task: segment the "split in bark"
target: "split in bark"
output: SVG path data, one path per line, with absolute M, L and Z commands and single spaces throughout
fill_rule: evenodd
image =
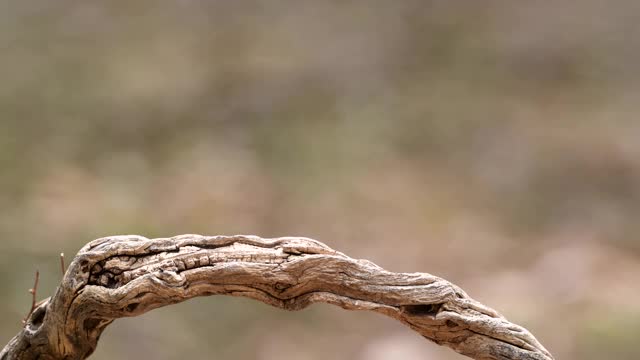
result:
M 460 288 L 443 279 L 424 273 L 395 273 L 387 271 L 368 261 L 353 259 L 313 239 L 297 237 L 266 239 L 254 236 L 217 236 L 183 235 L 170 238 L 151 239 L 133 235 L 108 237 L 95 240 L 84 246 L 72 261 L 54 295 L 37 305 L 27 319 L 25 327 L 0 351 L 0 360 L 27 359 L 86 359 L 95 349 L 102 332 L 114 319 L 139 315 L 156 308 L 181 302 L 197 296 L 226 295 L 249 297 L 285 310 L 300 310 L 315 302 L 330 303 L 349 310 L 368 310 L 381 313 L 400 321 L 430 340 L 474 359 L 553 360 L 551 354 L 524 328 L 508 321 L 494 310 L 472 299 Z

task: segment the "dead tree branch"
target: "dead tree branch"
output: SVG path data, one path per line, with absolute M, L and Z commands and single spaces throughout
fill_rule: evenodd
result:
M 69 265 L 62 282 L 53 296 L 38 305 L 29 316 L 25 326 L 0 352 L 0 360 L 27 359 L 86 359 L 95 349 L 102 331 L 116 318 L 136 316 L 156 308 L 184 301 L 197 296 L 226 295 L 249 297 L 285 310 L 300 310 L 315 302 L 330 303 L 349 310 L 369 310 L 387 315 L 405 324 L 429 340 L 475 359 L 553 360 L 551 354 L 525 329 L 508 321 L 495 311 L 470 298 L 463 290 L 443 279 L 424 273 L 397 273 L 389 272 L 366 260 L 353 259 L 315 240 L 296 237 L 265 239 L 254 236 L 216 236 L 182 235 L 171 238 L 149 239 L 139 236 L 114 236 L 94 240 L 83 247 Z

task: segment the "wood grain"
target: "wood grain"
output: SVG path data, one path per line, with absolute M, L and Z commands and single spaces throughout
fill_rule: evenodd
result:
M 313 239 L 297 237 L 267 239 L 254 236 L 205 236 L 188 234 L 169 238 L 149 239 L 139 236 L 114 236 L 94 240 L 83 247 L 71 263 L 59 287 L 52 297 L 40 303 L 29 317 L 25 326 L 0 352 L 0 360 L 53 359 L 85 359 L 93 353 L 103 330 L 117 318 L 136 316 L 156 308 L 181 302 L 197 296 L 226 295 L 249 297 L 285 310 L 299 310 L 317 302 L 333 304 L 348 310 L 367 310 L 381 313 L 400 321 L 430 340 L 474 359 L 504 359 L 553 360 L 551 354 L 524 328 L 510 322 L 495 311 L 470 298 L 462 289 L 441 278 L 425 273 L 396 273 L 387 271 L 369 261 L 353 259 Z

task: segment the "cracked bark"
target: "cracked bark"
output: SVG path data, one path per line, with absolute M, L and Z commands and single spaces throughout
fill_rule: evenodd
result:
M 85 359 L 92 354 L 105 327 L 118 318 L 136 316 L 156 308 L 184 301 L 197 296 L 226 295 L 249 297 L 285 310 L 300 310 L 315 302 L 331 303 L 348 310 L 367 310 L 382 313 L 403 323 L 430 340 L 474 359 L 506 359 L 553 360 L 551 354 L 524 328 L 510 322 L 495 311 L 470 298 L 462 289 L 441 278 L 425 273 L 395 273 L 387 271 L 368 261 L 353 259 L 313 239 L 294 237 L 267 239 L 254 236 L 216 236 L 182 235 L 171 238 L 149 239 L 139 236 L 114 236 L 94 240 L 83 247 L 73 260 L 54 295 L 40 303 L 29 317 L 25 326 L 0 352 L 0 360 L 21 359 Z

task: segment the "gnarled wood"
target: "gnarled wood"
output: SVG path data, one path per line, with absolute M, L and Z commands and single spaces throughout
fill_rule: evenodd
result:
M 10 341 L 0 353 L 0 360 L 21 359 L 86 359 L 95 349 L 101 333 L 114 319 L 139 315 L 153 309 L 187 300 L 197 296 L 228 295 L 249 297 L 286 310 L 300 310 L 315 302 L 330 303 L 349 310 L 370 310 L 385 314 L 407 325 L 428 339 L 475 359 L 523 359 L 552 360 L 550 353 L 525 329 L 508 321 L 495 311 L 470 298 L 463 290 L 443 279 L 424 273 L 397 273 L 389 272 L 366 260 L 353 259 L 313 239 L 294 237 L 265 239 L 254 236 L 217 236 L 183 235 L 171 238 L 149 239 L 134 235 L 106 237 L 92 241 L 82 248 L 70 265 L 61 284 L 53 296 L 39 304 L 29 317 L 23 330 Z

